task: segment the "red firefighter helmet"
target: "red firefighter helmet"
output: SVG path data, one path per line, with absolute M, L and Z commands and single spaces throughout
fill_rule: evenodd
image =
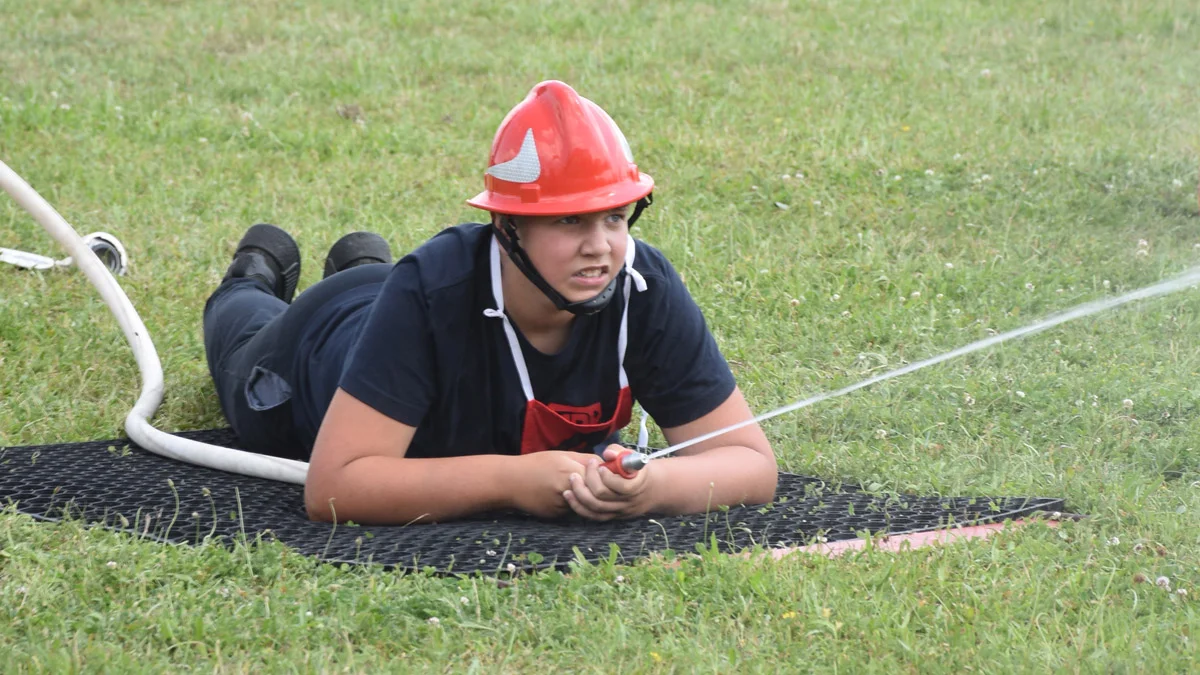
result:
M 500 124 L 494 139 L 484 180 L 486 189 L 466 203 L 486 211 L 511 215 L 559 215 L 597 212 L 636 202 L 647 196 L 654 187 L 653 178 L 639 171 L 624 135 L 606 112 L 563 82 L 552 80 L 537 84 L 522 102 L 513 108 Z

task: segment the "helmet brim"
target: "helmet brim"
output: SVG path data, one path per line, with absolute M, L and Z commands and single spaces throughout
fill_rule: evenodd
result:
M 655 186 L 651 176 L 639 172 L 639 179 L 635 182 L 627 182 L 612 186 L 607 186 L 588 192 L 540 199 L 533 202 L 527 202 L 518 197 L 501 195 L 487 189 L 465 202 L 470 205 L 488 212 L 524 216 L 566 215 L 599 212 L 636 202 L 650 193 Z

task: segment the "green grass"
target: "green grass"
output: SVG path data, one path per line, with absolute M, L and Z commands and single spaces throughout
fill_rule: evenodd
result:
M 562 78 L 610 111 L 628 136 L 640 166 L 656 178 L 658 200 L 635 233 L 665 251 L 683 274 L 757 411 L 936 354 L 1078 303 L 1146 285 L 1200 263 L 1196 191 L 1200 132 L 1200 9 L 1192 2 L 741 2 L 227 3 L 0 0 L 0 155 L 82 232 L 108 230 L 123 239 L 134 265 L 122 284 L 144 317 L 165 366 L 167 397 L 156 421 L 163 429 L 192 429 L 223 424 L 203 360 L 199 315 L 245 226 L 264 219 L 290 229 L 306 253 L 302 287 L 316 280 L 326 248 L 350 229 L 376 229 L 403 252 L 451 223 L 479 218 L 462 200 L 478 191 L 490 141 L 501 116 L 541 78 Z M 679 564 L 597 565 L 526 577 L 505 588 L 486 578 L 432 578 L 317 565 L 274 545 L 198 549 L 164 546 L 75 524 L 45 525 L 16 514 L 0 514 L 0 651 L 13 671 L 515 671 L 567 669 L 595 672 L 1185 671 L 1197 662 L 1200 537 L 1200 296 L 1185 292 L 1074 323 L 798 412 L 765 425 L 785 469 L 919 493 L 1057 495 L 1092 518 L 1054 530 L 1038 525 L 979 542 L 895 555 L 870 551 L 835 561 L 801 556 L 777 563 L 704 555 Z M 137 372 L 113 319 L 78 272 L 32 273 L 0 268 L 0 446 L 115 437 L 138 389 Z M 58 255 L 51 239 L 8 198 L 0 199 L 0 246 Z M 361 123 L 337 112 L 349 104 L 362 109 Z

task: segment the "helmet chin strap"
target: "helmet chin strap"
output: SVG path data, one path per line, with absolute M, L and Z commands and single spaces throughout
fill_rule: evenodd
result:
M 569 302 L 539 273 L 520 244 L 513 217 L 507 214 L 503 219 L 503 231 L 495 227 L 498 241 L 508 254 L 511 261 L 554 305 L 559 310 L 565 310 L 577 315 L 590 315 L 602 311 L 614 296 L 619 274 L 598 294 L 587 300 L 576 302 Z
M 560 311 L 564 310 L 579 316 L 591 315 L 602 311 L 610 302 L 615 294 L 618 281 L 625 272 L 623 268 L 600 293 L 586 300 L 571 303 L 559 293 L 537 270 L 520 244 L 513 215 L 504 215 L 502 219 L 502 228 L 493 227 L 500 243 L 513 263 L 554 305 Z M 638 201 L 633 213 L 627 222 L 630 226 L 635 222 L 647 206 L 653 202 L 650 194 Z

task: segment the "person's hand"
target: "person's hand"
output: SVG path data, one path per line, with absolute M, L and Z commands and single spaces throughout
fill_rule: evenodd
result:
M 572 510 L 581 516 L 600 521 L 638 516 L 648 512 L 651 507 L 649 496 L 651 481 L 650 464 L 642 468 L 630 479 L 623 478 L 603 466 L 603 462 L 614 459 L 627 448 L 617 444 L 613 444 L 604 450 L 603 459 L 593 456 L 586 462 L 586 472 L 569 476 L 570 488 L 562 494 Z
M 517 473 L 512 479 L 512 500 L 516 509 L 541 518 L 558 518 L 569 512 L 570 508 L 562 493 L 571 487 L 570 476 L 584 474 L 589 461 L 598 459 L 594 454 L 560 451 L 543 451 L 523 455 L 517 458 Z

